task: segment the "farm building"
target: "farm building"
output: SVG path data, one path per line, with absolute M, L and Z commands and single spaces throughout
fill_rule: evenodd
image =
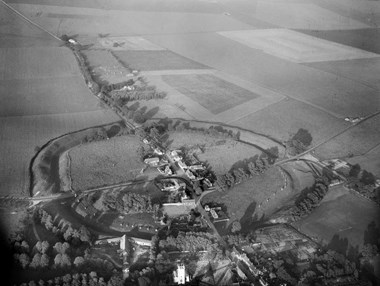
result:
M 151 157 L 153 158 L 148 158 L 144 160 L 144 163 L 149 165 L 152 166 L 157 166 L 160 160 L 158 157 Z

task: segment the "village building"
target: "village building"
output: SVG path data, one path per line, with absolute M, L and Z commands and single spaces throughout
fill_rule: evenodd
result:
M 174 283 L 178 284 L 179 285 L 183 285 L 188 282 L 190 281 L 190 277 L 187 273 L 184 265 L 182 264 L 178 264 L 177 269 L 178 270 L 173 271 L 173 277 Z
M 153 157 L 151 158 L 146 158 L 144 161 L 144 163 L 149 165 L 152 166 L 157 166 L 160 160 L 158 157 Z

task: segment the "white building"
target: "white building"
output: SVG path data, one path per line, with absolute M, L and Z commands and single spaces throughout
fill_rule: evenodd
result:
M 178 284 L 179 285 L 184 285 L 185 283 L 190 281 L 190 277 L 186 272 L 185 266 L 183 264 L 179 264 L 178 263 L 177 270 L 173 271 L 173 278 L 174 282 Z

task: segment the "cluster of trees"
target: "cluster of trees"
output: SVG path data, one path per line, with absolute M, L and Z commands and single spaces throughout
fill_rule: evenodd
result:
M 362 170 L 360 164 L 356 164 L 351 167 L 349 172 L 348 181 L 348 186 L 358 192 L 370 199 L 371 199 L 380 204 L 380 191 L 379 193 L 380 188 L 376 188 L 375 185 L 376 181 L 376 177 L 372 173 L 365 170 Z
M 194 253 L 201 251 L 215 252 L 220 250 L 219 245 L 216 240 L 214 236 L 208 233 L 200 232 L 179 232 L 177 236 L 169 236 L 165 239 L 159 241 L 159 249 L 167 251 L 188 251 Z
M 114 275 L 107 281 L 102 277 L 98 277 L 96 272 L 93 271 L 88 274 L 86 273 L 67 274 L 63 276 L 56 277 L 53 279 L 46 281 L 42 280 L 42 279 L 37 282 L 31 281 L 28 283 L 23 283 L 19 286 L 59 286 L 63 285 L 68 286 L 124 286 L 124 281 L 120 275 Z
M 308 189 L 304 192 L 296 202 L 296 206 L 292 209 L 291 213 L 293 220 L 297 220 L 311 213 L 312 210 L 318 206 L 320 202 L 328 191 L 328 185 L 329 183 L 328 178 L 324 177 L 316 178 L 316 182 L 313 187 L 309 191 Z
M 312 141 L 312 137 L 308 130 L 300 128 L 295 135 L 293 135 L 291 139 L 286 142 L 285 143 L 287 150 L 288 154 L 292 156 L 299 154 L 307 150 L 307 146 L 308 148 L 310 146 Z
M 218 175 L 216 181 L 216 186 L 220 191 L 224 191 L 230 188 L 237 184 L 244 182 L 251 178 L 255 175 L 259 175 L 265 172 L 270 166 L 269 160 L 267 156 L 262 156 L 257 158 L 255 162 L 249 161 L 245 167 L 246 168 L 242 167 L 232 170 L 226 174 L 222 175 Z
M 158 216 L 158 214 L 160 207 L 158 204 L 152 204 L 151 196 L 144 195 L 130 192 L 124 194 L 120 200 L 118 193 L 110 192 L 105 195 L 102 203 L 104 207 L 108 210 L 116 210 L 120 212 L 129 213 L 139 213 L 148 212 Z
M 40 208 L 36 216 L 40 219 L 41 224 L 45 226 L 46 229 L 51 231 L 55 234 L 62 238 L 66 241 L 75 245 L 77 245 L 80 243 L 87 243 L 91 244 L 93 239 L 91 234 L 86 227 L 82 225 L 79 229 L 73 228 L 70 223 L 67 223 L 68 227 L 66 229 L 61 226 L 67 224 L 55 225 L 51 216 L 51 215 L 44 210 Z
M 88 135 L 83 138 L 82 143 L 97 141 L 99 141 L 107 139 L 108 137 L 106 129 L 103 127 L 101 127 L 96 130 L 92 131 L 92 133 Z
M 155 86 L 147 85 L 135 85 L 132 90 L 124 89 L 126 90 L 116 90 L 111 93 L 112 98 L 118 103 L 119 107 L 121 107 L 128 103 L 128 102 L 136 100 L 142 100 L 161 99 L 165 98 L 166 94 L 165 92 L 158 92 Z
M 345 256 L 332 250 L 327 250 L 326 252 L 316 253 L 313 257 L 310 262 L 311 267 L 303 273 L 302 280 L 313 282 L 318 277 L 323 277 L 323 279 L 327 279 L 336 278 L 342 276 L 349 275 L 358 278 L 359 274 L 355 262 L 352 262 L 345 258 Z

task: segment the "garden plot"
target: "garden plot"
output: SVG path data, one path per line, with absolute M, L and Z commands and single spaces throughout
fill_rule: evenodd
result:
M 285 29 L 264 29 L 262 30 L 249 30 L 237 31 L 219 32 L 219 34 L 252 48 L 257 49 L 269 54 L 280 58 L 298 63 L 313 62 L 344 60 L 349 60 L 361 58 L 373 58 L 380 57 L 380 55 L 332 42 L 317 38 L 301 33 Z

